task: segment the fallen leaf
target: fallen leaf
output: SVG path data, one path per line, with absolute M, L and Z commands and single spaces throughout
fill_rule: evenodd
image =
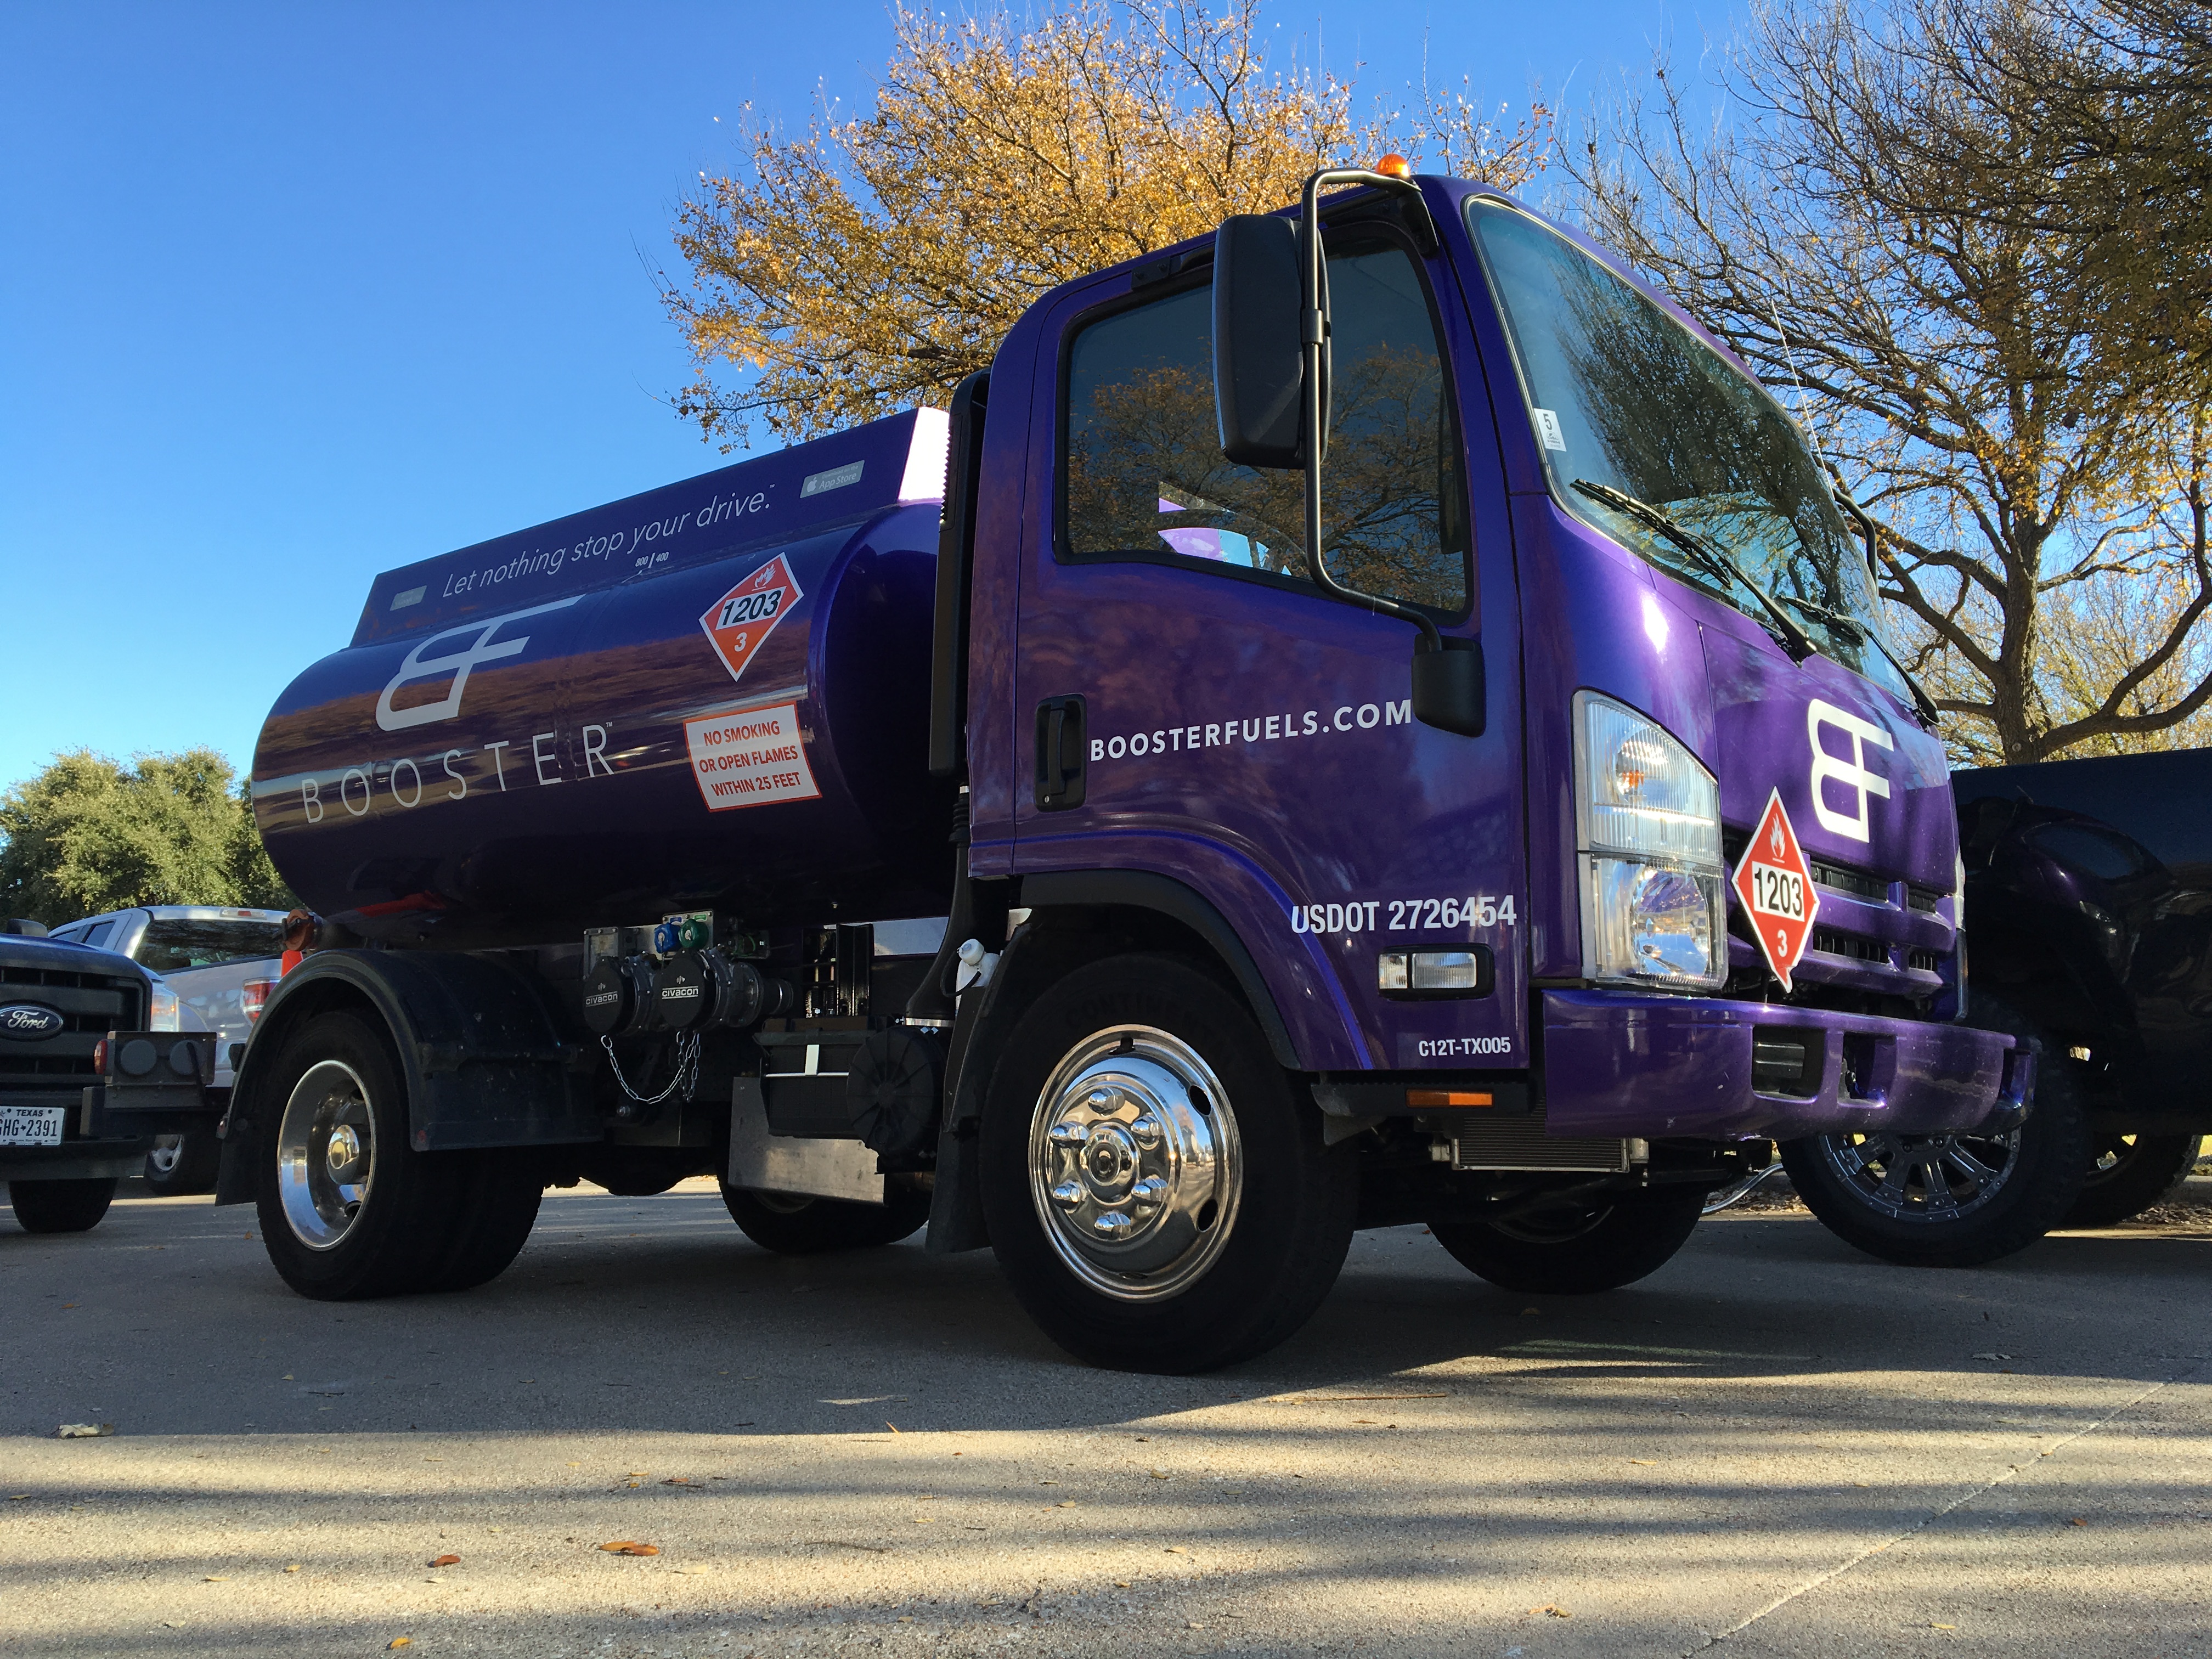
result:
M 284 1374 L 281 1380 L 284 1380 L 288 1381 L 295 1380 L 294 1374 Z
M 27 1501 L 33 1495 L 26 1492 L 25 1493 L 10 1494 L 8 1501 Z
M 212 1583 L 228 1582 L 228 1576 L 204 1576 L 204 1582 Z
M 64 1438 L 100 1437 L 111 1436 L 115 1432 L 112 1424 L 64 1424 L 58 1425 L 56 1437 Z
M 287 1573 L 297 1573 L 302 1571 L 301 1564 L 288 1564 L 283 1570 Z
M 1644 1467 L 1651 1467 L 1656 1466 L 1656 1460 L 1629 1459 L 1628 1462 L 1632 1465 Z
M 1076 1500 L 1064 1500 L 1054 1506 L 1057 1508 L 1071 1508 L 1078 1506 Z
M 404 1636 L 393 1638 L 387 1645 L 387 1650 L 395 1650 L 411 1644 L 411 1638 Z
M 616 1540 L 600 1544 L 598 1547 L 601 1552 L 633 1556 L 656 1556 L 660 1553 L 657 1546 L 632 1540 Z
M 427 1565 L 432 1567 L 443 1567 L 459 1564 L 460 1559 L 457 1554 L 447 1553 L 432 1559 Z
M 886 1421 L 886 1427 L 895 1435 L 901 1433 L 896 1425 Z
M 1187 1554 L 1188 1551 L 1182 1547 L 1166 1547 L 1164 1553 Z
M 1929 1628 L 1936 1630 L 1947 1631 L 1953 1631 L 1958 1629 L 1955 1625 L 1931 1622 Z
M 1171 1477 L 1167 1472 L 1157 1469 L 1152 1469 L 1147 1472 L 1152 1479 L 1166 1480 Z
M 2081 1517 L 2075 1517 L 2070 1520 L 2069 1524 L 2077 1527 L 2082 1527 L 2087 1525 L 2086 1518 Z

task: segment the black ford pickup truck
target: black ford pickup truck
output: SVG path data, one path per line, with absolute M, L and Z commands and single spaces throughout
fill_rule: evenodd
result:
M 1953 775 L 1964 865 L 1970 1018 L 2036 1040 L 2039 1048 L 2033 1110 L 2008 1132 L 1974 1137 L 1827 1136 L 1784 1148 L 1793 1182 L 1820 1218 L 1848 1240 L 1893 1261 L 1964 1266 L 2023 1248 L 2050 1228 L 2108 1226 L 2160 1203 L 2188 1177 L 2212 1124 L 2212 750 L 2188 750 L 1963 771 Z
M 0 921 L 0 1173 L 18 1223 L 31 1232 L 79 1232 L 97 1224 L 112 1200 L 118 1178 L 138 1171 L 156 1134 L 206 1129 L 219 1118 L 223 1102 L 214 1087 L 216 1036 L 179 1031 L 174 997 L 157 1007 L 158 979 L 125 957 L 46 938 L 36 921 Z

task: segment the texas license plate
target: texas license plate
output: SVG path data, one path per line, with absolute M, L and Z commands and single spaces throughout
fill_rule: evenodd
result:
M 0 1105 L 0 1146 L 58 1146 L 62 1142 L 67 1108 L 61 1107 L 40 1108 L 9 1108 Z

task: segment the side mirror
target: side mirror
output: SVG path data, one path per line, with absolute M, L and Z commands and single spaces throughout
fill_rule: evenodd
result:
M 1241 215 L 1226 219 L 1217 232 L 1212 277 L 1213 374 L 1219 438 L 1223 454 L 1231 462 L 1257 467 L 1297 471 L 1306 465 L 1300 438 L 1303 356 L 1300 321 L 1303 307 L 1297 227 L 1291 220 L 1273 216 Z
M 1483 655 L 1477 640 L 1444 635 L 1432 647 L 1425 636 L 1418 639 L 1412 661 L 1412 711 L 1415 719 L 1428 726 L 1466 736 L 1480 736 L 1485 729 L 1486 705 Z

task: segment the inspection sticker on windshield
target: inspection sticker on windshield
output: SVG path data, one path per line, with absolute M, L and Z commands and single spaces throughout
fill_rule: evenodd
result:
M 1792 988 L 1792 975 L 1808 945 L 1820 902 L 1811 880 L 1809 866 L 1777 789 L 1771 791 L 1769 803 L 1733 878 L 1733 888 L 1747 911 L 1764 958 L 1787 993 Z

